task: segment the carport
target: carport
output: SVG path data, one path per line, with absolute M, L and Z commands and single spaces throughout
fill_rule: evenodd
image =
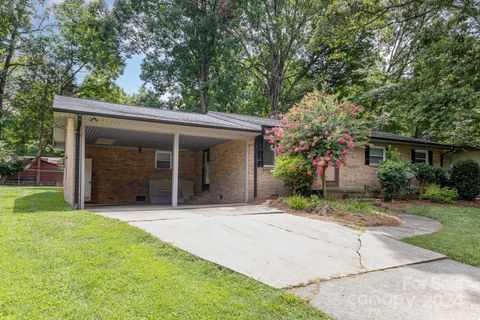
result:
M 120 105 L 66 97 L 56 97 L 54 105 L 55 121 L 55 148 L 65 151 L 65 199 L 76 207 L 84 208 L 85 204 L 102 205 L 168 205 L 176 208 L 179 204 L 206 204 L 247 202 L 249 198 L 253 167 L 249 159 L 254 139 L 261 131 L 260 127 L 232 123 L 206 115 Z

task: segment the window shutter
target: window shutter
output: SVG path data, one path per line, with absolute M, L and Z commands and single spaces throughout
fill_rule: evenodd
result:
M 365 165 L 369 165 L 370 163 L 370 148 L 367 144 L 367 146 L 365 146 Z
M 429 165 L 433 165 L 433 152 L 434 151 L 430 150 L 428 152 L 428 161 Z
M 255 137 L 256 151 L 257 151 L 256 154 L 257 167 L 262 167 L 264 166 L 263 155 L 263 137 L 262 135 Z
M 415 163 L 415 149 L 411 149 L 411 163 Z

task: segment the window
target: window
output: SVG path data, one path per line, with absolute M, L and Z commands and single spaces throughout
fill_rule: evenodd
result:
M 171 164 L 172 156 L 172 152 L 168 151 L 156 151 L 155 162 L 155 168 L 158 169 L 170 169 L 172 168 Z
M 369 150 L 368 163 L 370 165 L 378 165 L 385 160 L 385 148 L 383 147 L 377 147 L 371 146 L 367 149 Z
M 266 166 L 274 166 L 275 162 L 276 153 L 275 149 L 276 143 L 272 145 L 269 142 L 267 138 L 266 140 L 264 136 L 263 143 L 263 165 Z
M 414 163 L 427 163 L 428 159 L 427 152 L 426 150 L 414 150 L 413 164 Z

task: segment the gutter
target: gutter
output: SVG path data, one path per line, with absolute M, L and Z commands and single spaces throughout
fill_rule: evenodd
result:
M 75 145 L 75 166 L 74 171 L 75 169 L 74 178 L 74 207 L 73 205 L 74 210 L 80 209 L 79 208 L 79 190 L 80 162 L 80 130 L 82 123 L 82 114 L 78 114 L 77 117 L 76 138 Z
M 424 145 L 437 147 L 441 147 L 456 148 L 457 146 L 450 145 L 437 143 L 431 142 L 411 141 L 407 141 L 399 139 L 385 138 L 373 137 L 369 137 L 371 141 L 374 140 L 390 141 L 407 144 L 413 145 L 417 144 L 418 145 Z

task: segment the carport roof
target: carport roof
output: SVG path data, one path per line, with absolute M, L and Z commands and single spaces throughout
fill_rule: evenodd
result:
M 183 112 L 153 108 L 132 106 L 71 97 L 59 96 L 54 97 L 53 108 L 53 112 L 60 112 L 80 114 L 142 121 L 176 124 L 181 125 L 204 127 L 244 131 L 262 132 L 262 126 L 254 123 L 240 121 L 230 121 L 226 120 L 206 114 Z

